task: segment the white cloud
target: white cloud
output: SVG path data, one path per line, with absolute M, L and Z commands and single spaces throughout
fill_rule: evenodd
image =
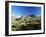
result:
M 16 18 L 20 18 L 22 16 L 16 16 Z M 15 16 L 13 13 L 12 16 Z
M 22 16 L 16 16 L 16 18 L 20 18 Z

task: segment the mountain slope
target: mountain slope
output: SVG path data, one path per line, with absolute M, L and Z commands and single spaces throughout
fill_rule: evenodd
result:
M 16 30 L 14 31 L 19 30 L 24 30 L 28 29 L 29 30 L 40 29 L 41 27 L 41 17 L 40 16 L 28 15 L 29 16 L 25 15 L 19 18 L 15 18 L 15 15 L 14 17 L 11 17 L 15 19 L 11 19 L 14 20 L 12 22 L 12 24 L 13 28 L 12 26 L 13 30 L 12 28 L 13 31 Z M 13 27 L 15 26 L 15 28 Z M 25 27 L 25 28 L 24 29 L 24 27 Z M 14 25 L 14 26 L 13 26 L 13 25 Z

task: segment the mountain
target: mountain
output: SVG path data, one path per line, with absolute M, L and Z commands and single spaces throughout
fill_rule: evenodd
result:
M 16 18 L 15 16 L 12 16 L 12 20 L 34 20 L 34 22 L 37 18 L 37 20 L 41 19 L 40 16 L 30 15 L 26 15 L 22 16 L 20 18 Z
M 15 28 L 11 30 L 13 30 L 14 31 L 19 30 L 23 30 L 30 29 L 28 30 L 35 29 L 40 29 L 41 27 L 41 16 L 37 16 L 31 15 L 25 15 L 23 16 L 22 16 L 19 18 L 14 17 L 16 16 L 12 16 L 12 28 Z

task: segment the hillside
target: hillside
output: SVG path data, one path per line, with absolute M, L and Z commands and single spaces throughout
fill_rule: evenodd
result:
M 12 16 L 12 31 L 16 31 L 23 30 L 36 30 L 41 29 L 41 17 L 40 16 L 30 15 L 25 15 L 23 16 L 19 17 L 21 18 L 15 18 L 15 16 Z

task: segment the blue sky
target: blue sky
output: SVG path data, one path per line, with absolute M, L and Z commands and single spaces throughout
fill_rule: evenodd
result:
M 13 5 L 12 8 L 12 15 L 17 16 L 29 15 L 35 14 L 33 15 L 40 16 L 41 14 L 41 7 L 33 7 L 29 6 L 31 7 L 25 6 L 17 6 Z

